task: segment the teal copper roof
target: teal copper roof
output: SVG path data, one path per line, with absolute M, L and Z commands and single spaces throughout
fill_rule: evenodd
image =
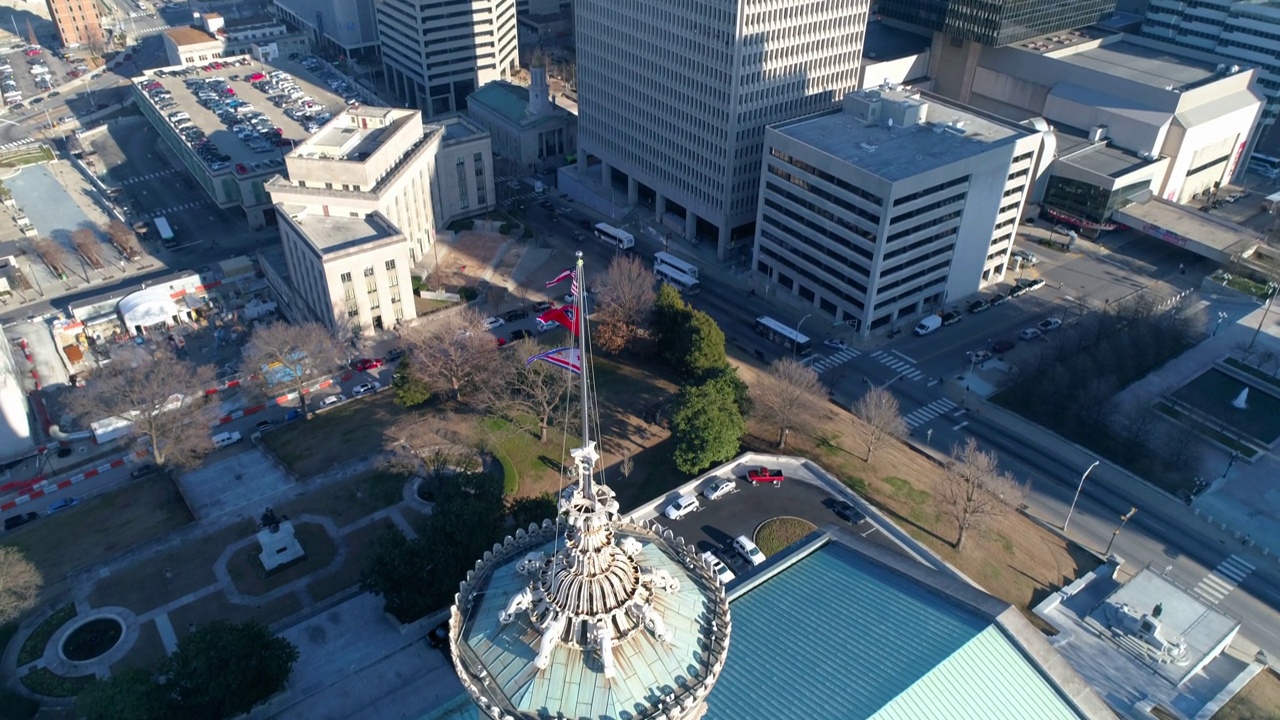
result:
M 734 621 L 732 647 L 722 675 L 707 700 L 706 720 L 772 720 L 803 717 L 807 720 L 928 720 L 972 718 L 976 720 L 1052 720 L 1082 717 L 992 620 L 980 615 L 934 589 L 883 566 L 836 542 L 828 542 L 730 602 Z

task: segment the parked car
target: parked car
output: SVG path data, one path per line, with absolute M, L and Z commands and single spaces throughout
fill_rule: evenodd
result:
M 354 369 L 361 372 L 368 371 L 383 367 L 384 361 L 379 358 L 362 358 L 355 362 Z
M 532 305 L 532 311 L 541 313 L 555 308 L 554 302 L 548 301 L 540 301 Z
M 702 556 L 703 561 L 722 584 L 726 584 L 735 579 L 735 575 L 728 567 L 728 566 L 710 551 L 702 552 Z
M 1011 257 L 1020 259 L 1025 266 L 1035 266 L 1038 262 L 1038 257 L 1033 253 L 1022 250 L 1015 250 L 1011 253 Z
M 352 396 L 357 397 L 376 392 L 382 385 L 376 381 L 372 381 L 359 384 L 352 389 Z
M 147 463 L 140 465 L 132 471 L 129 476 L 133 479 L 137 479 L 151 474 L 157 472 L 157 468 L 154 464 Z
M 345 400 L 345 396 L 340 393 L 326 396 L 320 403 L 320 407 L 328 407 L 339 403 Z
M 843 500 L 835 503 L 832 507 L 833 512 L 839 517 L 847 522 L 855 525 L 866 519 L 866 516 L 851 503 Z
M 1017 298 L 1031 291 L 1029 285 L 1018 284 L 1009 290 L 1008 297 L 1011 298 Z
M 512 332 L 510 336 L 510 341 L 512 342 L 533 337 L 533 333 L 527 330 L 520 329 Z
M 738 490 L 737 484 L 735 480 L 731 478 L 721 478 L 712 482 L 703 492 L 705 498 L 713 501 Z
M 1059 328 L 1062 324 L 1062 320 L 1055 317 L 1051 317 L 1041 321 L 1037 325 L 1037 327 L 1041 332 L 1046 333 Z
M 20 526 L 39 519 L 40 515 L 36 512 L 32 511 L 24 514 L 15 515 L 5 519 L 4 526 L 6 531 L 12 530 Z
M 975 364 L 984 362 L 992 357 L 992 353 L 985 350 L 979 350 L 977 351 L 971 351 L 966 354 L 970 361 Z
M 829 338 L 822 343 L 825 347 L 840 351 L 847 349 L 848 347 L 847 343 L 841 339 Z
M 1046 285 L 1046 281 L 1037 277 L 1036 279 L 1022 279 L 1018 280 L 1018 286 L 1026 288 L 1027 292 L 1038 290 Z
M 771 483 L 778 487 L 786 479 L 782 470 L 763 467 L 759 467 L 747 471 L 747 479 L 754 484 Z
M 273 426 L 272 422 L 268 420 L 264 420 L 257 423 L 256 427 L 256 431 L 260 433 L 265 431 L 269 429 Z
M 998 354 L 1002 354 L 1007 352 L 1014 348 L 1016 344 L 1016 341 L 1007 339 L 998 341 L 992 345 L 992 352 Z
M 405 355 L 405 350 L 402 348 L 393 348 L 387 352 L 384 358 L 386 362 L 393 362 L 398 360 Z
M 502 315 L 502 318 L 507 322 L 513 322 L 527 318 L 529 314 L 528 311 L 521 309 L 516 309 L 507 312 Z
M 1042 332 L 1036 328 L 1026 328 L 1019 333 L 1019 338 L 1024 341 L 1032 340 L 1042 336 Z
M 482 323 L 482 327 L 486 330 L 492 330 L 505 324 L 505 321 L 501 318 L 494 316 L 489 316 Z
M 539 333 L 544 333 L 555 329 L 561 326 L 556 321 L 546 321 L 538 317 L 535 321 L 536 328 Z
M 673 520 L 678 520 L 691 513 L 701 509 L 700 503 L 695 496 L 682 496 L 665 508 L 664 515 Z
M 963 319 L 963 315 L 957 311 L 949 311 L 942 316 L 942 326 L 948 326 L 957 323 Z
M 968 312 L 976 314 L 985 311 L 991 307 L 991 302 L 986 299 L 979 299 L 970 304 L 968 308 Z
M 736 552 L 752 566 L 757 566 L 761 564 L 765 561 L 766 557 L 752 541 L 745 536 L 739 536 L 733 540 L 733 547 Z
M 78 498 L 74 497 L 69 497 L 57 501 L 48 506 L 46 510 L 46 514 L 51 514 L 74 506 L 78 504 Z

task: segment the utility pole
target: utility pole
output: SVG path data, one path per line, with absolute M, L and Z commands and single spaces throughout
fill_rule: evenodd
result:
M 1114 532 L 1103 554 L 1105 558 L 1110 555 L 1114 543 L 1116 539 L 1121 532 L 1126 523 L 1133 517 L 1137 510 L 1136 506 L 1132 506 L 1130 510 L 1125 514 L 1121 516 L 1121 522 Z

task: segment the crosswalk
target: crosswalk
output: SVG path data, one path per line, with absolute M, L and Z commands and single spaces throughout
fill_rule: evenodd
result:
M 178 168 L 169 168 L 164 170 L 153 172 L 147 174 L 129 178 L 120 181 L 119 185 L 130 185 L 158 178 L 175 173 L 180 172 Z
M 163 210 L 156 211 L 156 216 L 161 216 L 187 210 L 198 208 L 207 204 L 203 201 L 193 201 L 161 209 Z
M 913 364 L 905 360 L 900 356 L 890 351 L 877 350 L 869 356 L 894 370 L 907 379 L 914 380 L 920 380 L 927 376 L 923 373 L 915 368 Z
M 847 348 L 831 355 L 822 357 L 812 362 L 810 366 L 816 373 L 821 374 L 847 362 L 860 355 L 860 352 L 851 348 Z
M 943 398 L 934 401 L 904 416 L 904 420 L 910 429 L 914 429 L 924 423 L 929 421 L 958 407 L 955 403 L 947 399 Z
M 1213 604 L 1219 603 L 1255 569 L 1254 565 L 1235 555 L 1231 555 L 1220 563 L 1214 570 L 1197 584 L 1194 590 L 1200 597 Z
M 19 140 L 6 143 L 0 145 L 0 151 L 15 149 L 35 142 L 34 138 L 24 138 Z

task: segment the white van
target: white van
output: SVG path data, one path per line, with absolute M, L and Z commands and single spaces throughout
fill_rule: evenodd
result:
M 932 315 L 923 318 L 914 330 L 914 334 L 918 336 L 923 336 L 938 330 L 942 325 L 942 320 L 940 316 L 936 315 Z
M 242 439 L 241 434 L 237 431 L 231 431 L 215 435 L 211 438 L 215 448 L 223 448 L 236 443 Z

